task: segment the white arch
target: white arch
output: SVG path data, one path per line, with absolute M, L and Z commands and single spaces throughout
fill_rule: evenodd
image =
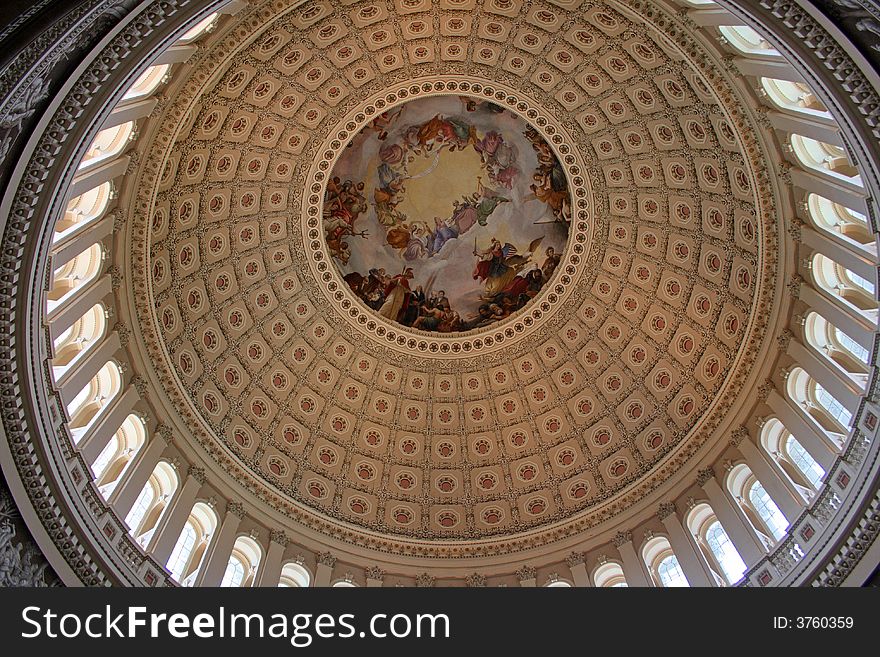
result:
M 301 564 L 297 562 L 289 562 L 283 565 L 279 582 L 278 587 L 295 587 L 304 588 L 309 587 L 312 577 L 309 571 Z

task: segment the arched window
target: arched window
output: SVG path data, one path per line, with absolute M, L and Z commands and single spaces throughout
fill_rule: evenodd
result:
M 825 474 L 824 470 L 777 418 L 770 418 L 765 421 L 761 435 L 761 445 L 788 478 L 802 494 L 805 500 L 809 500 L 818 489 Z
M 737 583 L 746 572 L 746 567 L 740 556 L 720 522 L 716 520 L 707 527 L 706 534 L 706 540 L 709 547 L 719 564 L 729 584 Z
M 761 85 L 768 98 L 776 105 L 782 109 L 793 111 L 799 113 L 818 116 L 831 117 L 827 109 L 817 98 L 810 87 L 803 83 L 771 78 L 761 78 Z
M 311 576 L 308 570 L 302 565 L 295 562 L 285 564 L 282 568 L 280 580 L 278 586 L 281 587 L 294 587 L 305 588 L 309 586 L 311 580 Z
M 598 566 L 593 573 L 593 581 L 596 587 L 628 587 L 624 573 L 620 564 L 612 561 L 608 561 Z
M 173 467 L 164 461 L 157 464 L 134 505 L 126 516 L 126 523 L 130 529 L 130 533 L 142 547 L 146 547 L 178 486 L 178 477 Z
M 784 447 L 784 453 L 788 458 L 798 469 L 814 489 L 817 491 L 826 474 L 824 470 L 792 435 L 788 435 Z
M 213 26 L 219 14 L 215 12 L 200 21 L 178 39 L 178 43 L 191 43 L 209 31 Z
M 730 492 L 764 543 L 769 547 L 776 541 L 784 537 L 789 524 L 785 517 L 767 493 L 760 482 L 747 465 L 741 463 L 732 468 L 727 478 L 727 485 Z
M 111 158 L 122 152 L 129 141 L 133 139 L 135 123 L 130 121 L 100 131 L 85 154 L 79 166 L 81 170 Z
M 72 297 L 77 291 L 82 289 L 97 276 L 101 269 L 104 257 L 103 247 L 99 244 L 94 244 L 53 271 L 52 284 L 47 296 L 47 311 L 50 312 Z
M 133 459 L 145 442 L 146 436 L 146 428 L 142 419 L 136 415 L 130 413 L 99 455 L 91 465 L 92 472 L 99 491 L 106 499 L 112 492 L 130 465 Z
M 712 509 L 707 503 L 696 504 L 687 517 L 687 526 L 695 538 L 698 546 L 706 561 L 715 574 L 716 580 L 720 585 L 733 585 L 740 581 L 747 570 L 746 566 L 734 545 Z
M 876 322 L 877 316 L 877 302 L 875 296 L 875 284 L 837 263 L 823 254 L 818 253 L 813 256 L 811 267 L 811 272 L 817 286 L 838 302 L 846 311 L 854 311 Z
M 88 352 L 90 348 L 97 344 L 104 335 L 106 327 L 106 311 L 102 304 L 96 304 L 56 338 L 53 344 L 54 357 L 52 359 L 53 374 L 56 381 Z
M 556 574 L 552 574 L 547 581 L 544 586 L 547 587 L 565 587 L 569 588 L 573 587 L 572 583 L 561 578 Z
M 119 365 L 114 361 L 108 361 L 71 401 L 67 406 L 67 412 L 69 419 L 68 426 L 75 445 L 121 390 L 122 380 Z
M 191 586 L 200 569 L 205 554 L 218 524 L 216 513 L 204 502 L 197 502 L 194 506 L 173 550 L 167 562 L 166 567 L 174 579 L 185 586 Z
M 64 215 L 56 224 L 52 242 L 58 242 L 102 216 L 113 196 L 113 188 L 111 182 L 105 182 L 70 200 L 68 204 Z
M 130 100 L 147 96 L 157 89 L 164 79 L 170 68 L 170 64 L 162 64 L 148 67 L 131 86 L 122 99 L 123 101 Z
M 802 135 L 791 134 L 790 141 L 793 151 L 800 162 L 806 167 L 840 180 L 845 180 L 862 187 L 861 178 L 857 168 L 850 162 L 846 153 L 842 147 L 813 139 Z
M 252 538 L 245 536 L 239 536 L 236 540 L 221 583 L 220 587 L 253 587 L 262 556 L 262 548 Z
M 357 587 L 357 584 L 349 576 L 336 581 L 332 585 L 332 587 Z
M 656 585 L 664 587 L 688 587 L 689 583 L 682 570 L 667 538 L 659 535 L 648 540 L 642 548 L 642 557 Z
M 754 54 L 780 56 L 778 51 L 773 48 L 758 32 L 751 28 L 746 26 L 732 26 L 724 25 L 719 27 L 719 31 L 729 44 L 744 54 Z
M 849 336 L 829 322 L 821 315 L 815 312 L 809 312 L 805 319 L 804 325 L 807 342 L 820 356 L 831 364 L 833 368 L 842 372 L 864 389 L 868 384 L 869 360 L 869 352 Z
M 849 411 L 801 368 L 797 367 L 792 370 L 787 379 L 786 390 L 791 399 L 802 408 L 804 412 L 814 425 L 827 435 L 838 449 L 845 441 L 852 417 Z
M 219 587 L 241 587 L 245 576 L 245 567 L 241 560 L 237 555 L 233 554 L 230 559 Z
M 819 228 L 845 243 L 866 251 L 876 256 L 877 250 L 874 236 L 869 227 L 865 215 L 811 192 L 807 197 L 806 208 L 810 217 L 815 225 Z
M 764 524 L 771 532 L 775 540 L 779 541 L 784 537 L 787 531 L 789 524 L 781 511 L 763 487 L 761 483 L 756 480 L 751 486 L 749 490 L 749 499 L 753 508 L 757 511 Z

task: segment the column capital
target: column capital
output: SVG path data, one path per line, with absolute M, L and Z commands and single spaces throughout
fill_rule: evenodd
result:
M 427 588 L 434 587 L 435 583 L 435 577 L 427 573 L 420 573 L 416 578 L 416 586 L 418 587 Z
M 337 558 L 329 552 L 323 552 L 318 554 L 317 560 L 319 564 L 332 568 L 336 565 Z
M 169 425 L 162 423 L 163 424 L 158 424 L 155 430 L 155 435 L 162 439 L 165 443 L 167 445 L 171 444 L 173 434 L 172 429 Z
M 138 375 L 136 375 L 131 378 L 131 382 L 132 386 L 136 389 L 139 395 L 142 399 L 145 398 L 147 390 L 147 383 L 145 379 Z
M 386 573 L 383 569 L 378 566 L 372 566 L 365 569 L 366 578 L 372 580 L 383 581 Z
M 536 569 L 532 566 L 526 565 L 522 565 L 516 572 L 517 579 L 521 582 L 525 580 L 534 579 L 536 578 Z
M 612 540 L 613 545 L 617 548 L 621 547 L 625 544 L 632 541 L 632 532 L 628 530 L 626 531 L 620 531 L 616 533 Z
M 729 443 L 732 447 L 738 447 L 741 443 L 749 434 L 748 429 L 743 425 L 741 425 L 732 431 L 730 436 Z
M 191 465 L 188 469 L 188 475 L 192 477 L 199 483 L 203 485 L 206 483 L 207 479 L 206 471 L 203 467 L 195 466 Z
M 487 587 L 486 576 L 478 573 L 474 573 L 467 576 L 465 580 L 468 587 Z
M 757 396 L 758 400 L 762 402 L 766 401 L 770 394 L 775 388 L 775 383 L 770 379 L 765 379 L 763 383 L 759 386 L 757 392 Z
M 675 514 L 676 508 L 674 502 L 663 502 L 658 506 L 657 517 L 662 521 L 671 516 Z
M 572 551 L 566 558 L 566 562 L 569 567 L 573 567 L 579 564 L 585 564 L 585 554 L 582 552 Z
M 227 513 L 231 513 L 238 517 L 239 519 L 243 519 L 245 516 L 245 510 L 244 506 L 241 502 L 237 501 L 232 501 L 227 504 Z
M 699 486 L 703 486 L 715 477 L 714 469 L 710 466 L 698 470 L 696 481 Z
M 283 547 L 287 547 L 290 541 L 289 537 L 282 530 L 276 529 L 271 529 L 269 535 L 269 541 L 275 543 Z
M 795 299 L 799 298 L 801 285 L 804 283 L 804 279 L 798 273 L 792 276 L 790 281 L 786 286 L 790 295 Z

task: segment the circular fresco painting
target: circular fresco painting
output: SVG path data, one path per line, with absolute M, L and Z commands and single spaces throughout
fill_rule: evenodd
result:
M 485 100 L 460 96 L 441 96 L 415 100 L 381 114 L 353 138 L 333 169 L 324 199 L 323 224 L 328 248 L 342 277 L 363 303 L 388 320 L 422 331 L 452 333 L 489 326 L 526 306 L 550 280 L 559 263 L 569 235 L 571 199 L 565 174 L 550 146 L 536 130 L 516 114 Z

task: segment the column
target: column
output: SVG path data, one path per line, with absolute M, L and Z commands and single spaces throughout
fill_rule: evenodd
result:
M 190 466 L 184 483 L 178 490 L 171 502 L 170 507 L 160 520 L 146 549 L 162 566 L 166 564 L 189 517 L 197 498 L 199 492 L 206 479 L 204 468 Z
M 834 325 L 848 335 L 863 347 L 869 351 L 873 349 L 874 333 L 874 328 L 865 316 L 846 310 L 837 302 L 807 284 L 800 285 L 799 298 L 813 310 L 817 312 Z
M 61 305 L 54 308 L 47 315 L 50 338 L 53 342 L 66 330 L 78 320 L 94 305 L 112 296 L 112 277 L 108 274 L 103 274 Z
M 830 144 L 840 146 L 844 145 L 835 121 L 829 116 L 825 116 L 801 113 L 784 112 L 777 110 L 771 110 L 766 115 L 775 129 L 785 132 L 797 134 Z
M 190 44 L 178 44 L 172 46 L 161 53 L 158 58 L 154 61 L 154 65 L 171 64 L 183 62 L 187 61 L 197 50 L 197 46 Z
M 217 587 L 221 583 L 233 549 L 237 535 L 239 525 L 245 514 L 243 505 L 238 502 L 230 502 L 227 506 L 226 512 L 219 530 L 209 546 L 203 562 L 195 581 L 195 586 Z
M 168 443 L 167 431 L 156 431 L 148 440 L 144 447 L 134 456 L 134 461 L 122 476 L 121 481 L 114 489 L 107 501 L 123 518 L 134 504 L 157 464 Z
M 789 523 L 793 523 L 800 515 L 804 508 L 803 498 L 786 480 L 782 478 L 766 457 L 764 451 L 753 442 L 745 432 L 741 432 L 738 436 L 731 440 L 732 445 L 739 448 L 750 468 L 770 497 L 783 514 Z
M 783 59 L 767 60 L 762 60 L 748 57 L 738 56 L 734 56 L 733 62 L 743 76 L 765 77 L 795 82 L 804 82 L 803 77 L 796 71 L 792 65 Z
M 63 404 L 67 406 L 85 386 L 89 383 L 105 364 L 113 358 L 121 348 L 119 337 L 117 333 L 113 331 L 101 341 L 97 347 L 92 349 L 78 362 L 68 369 L 56 384 L 56 389 L 60 392 Z
M 53 245 L 52 256 L 52 263 L 55 268 L 83 252 L 86 249 L 96 243 L 101 242 L 113 232 L 113 220 L 106 213 L 105 216 L 97 220 L 89 226 L 77 232 L 60 243 Z
M 366 569 L 365 573 L 366 577 L 366 587 L 380 587 L 384 586 L 384 581 L 385 571 L 377 566 L 373 566 Z
M 330 552 L 323 552 L 318 555 L 314 586 L 319 587 L 329 587 L 332 577 L 332 572 L 336 562 L 336 558 Z
M 699 471 L 697 482 L 703 489 L 715 514 L 736 548 L 747 567 L 752 567 L 765 556 L 765 550 L 763 545 L 753 529 L 740 516 L 741 511 L 734 506 L 734 502 L 724 493 L 715 477 L 714 471 L 710 467 Z
M 149 116 L 158 103 L 158 100 L 154 97 L 146 97 L 138 99 L 122 101 L 111 113 L 107 119 L 102 125 L 102 130 L 140 119 Z
M 116 397 L 112 400 L 110 404 L 95 422 L 89 427 L 87 431 L 77 443 L 77 447 L 86 463 L 90 464 L 94 462 L 109 441 L 132 411 L 139 398 L 137 391 L 133 386 L 128 386 Z
M 632 535 L 630 531 L 617 533 L 612 541 L 621 556 L 624 574 L 629 587 L 649 587 L 653 586 L 652 579 L 648 577 L 642 560 L 636 553 L 632 541 Z
M 845 382 L 842 375 L 832 370 L 830 364 L 820 359 L 819 355 L 813 350 L 807 348 L 797 340 L 791 340 L 786 351 L 794 360 L 798 364 L 805 370 L 848 410 L 854 413 L 859 406 L 863 393 L 852 379 L 847 377 Z
M 697 553 L 698 548 L 695 548 L 677 515 L 674 503 L 668 502 L 660 505 L 657 515 L 665 527 L 670 545 L 683 572 L 691 587 L 710 587 L 716 584 L 709 571 L 701 555 Z
M 799 164 L 794 164 L 790 171 L 792 184 L 797 187 L 810 191 L 852 209 L 860 210 L 865 207 L 864 215 L 867 211 L 867 206 L 864 199 L 867 195 L 863 187 L 855 182 L 822 174 L 815 170 L 802 169 Z
M 716 26 L 738 26 L 742 25 L 742 21 L 725 9 L 720 8 L 702 9 L 688 9 L 686 15 L 696 23 L 699 27 Z
M 767 402 L 776 416 L 790 433 L 802 444 L 805 450 L 828 472 L 837 458 L 837 452 L 826 435 L 817 428 L 813 423 L 806 420 L 790 398 L 784 397 L 774 390 L 768 397 Z
M 536 570 L 533 566 L 524 565 L 516 571 L 516 575 L 521 587 L 531 587 L 533 588 L 537 586 L 536 574 Z
M 69 198 L 73 198 L 82 194 L 102 184 L 125 174 L 129 164 L 129 156 L 121 156 L 95 165 L 86 172 L 74 178 L 69 191 Z
M 565 559 L 568 564 L 575 587 L 592 587 L 586 567 L 584 554 L 579 552 L 573 552 Z
M 816 230 L 808 226 L 802 226 L 800 230 L 801 237 L 800 241 L 807 246 L 833 260 L 842 266 L 871 281 L 875 279 L 877 270 L 876 265 L 868 255 L 860 253 L 831 238 L 832 237 L 823 231 Z
M 258 571 L 255 587 L 277 587 L 279 583 L 281 575 L 283 558 L 285 550 L 289 543 L 289 539 L 283 531 L 272 529 L 269 535 L 269 545 L 264 559 Z

